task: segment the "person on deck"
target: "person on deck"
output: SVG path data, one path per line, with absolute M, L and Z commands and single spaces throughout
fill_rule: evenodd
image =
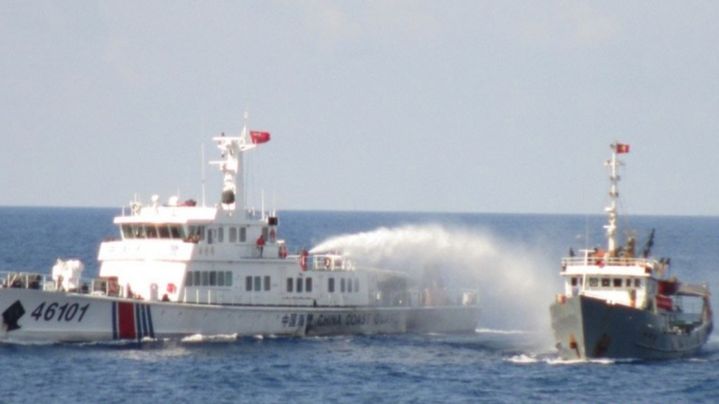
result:
M 263 250 L 265 243 L 265 239 L 263 235 L 260 235 L 256 242 L 257 247 L 259 254 L 260 257 L 264 256 L 263 255 Z

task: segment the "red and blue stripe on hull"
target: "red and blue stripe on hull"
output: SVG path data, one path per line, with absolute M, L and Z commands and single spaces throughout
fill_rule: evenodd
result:
M 115 301 L 112 305 L 112 317 L 113 339 L 120 340 L 136 339 L 140 341 L 145 337 L 155 338 L 150 304 L 146 304 L 131 302 Z

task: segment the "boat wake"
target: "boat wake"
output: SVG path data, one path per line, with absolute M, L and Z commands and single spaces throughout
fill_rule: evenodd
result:
M 520 355 L 514 355 L 510 357 L 505 359 L 505 361 L 512 363 L 521 364 L 532 364 L 540 362 L 540 360 L 536 357 L 532 355 L 522 354 L 518 354 Z
M 610 365 L 618 363 L 629 363 L 636 362 L 638 359 L 612 359 L 608 358 L 592 359 L 565 360 L 557 357 L 550 359 L 545 359 L 546 363 L 550 365 L 574 365 L 585 364 L 606 365 Z
M 610 359 L 606 358 L 598 359 L 588 359 L 566 360 L 560 358 L 554 354 L 542 354 L 538 355 L 532 354 L 523 354 L 513 355 L 504 359 L 507 362 L 520 365 L 535 364 L 541 363 L 554 366 L 561 365 L 584 365 L 588 364 L 601 365 L 610 365 L 618 363 L 631 363 L 637 361 L 634 359 Z
M 222 334 L 210 335 L 196 334 L 184 337 L 181 340 L 181 342 L 186 343 L 195 343 L 218 342 L 223 342 L 234 341 L 238 340 L 238 334 L 234 333 L 235 334 Z

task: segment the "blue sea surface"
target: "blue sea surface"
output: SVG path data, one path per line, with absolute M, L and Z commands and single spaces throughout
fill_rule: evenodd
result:
M 483 312 L 476 332 L 461 335 L 421 334 L 294 338 L 214 336 L 198 336 L 186 339 L 117 343 L 51 344 L 0 344 L 0 402 L 357 402 L 524 402 L 531 401 L 570 402 L 715 402 L 719 391 L 719 338 L 714 335 L 698 357 L 672 361 L 604 360 L 585 362 L 560 361 L 547 340 L 546 331 L 503 320 L 515 315 L 506 309 L 506 302 L 491 293 L 480 297 Z M 329 237 L 388 229 L 445 229 L 464 250 L 497 249 L 497 268 L 478 268 L 514 281 L 513 261 L 528 266 L 516 255 L 530 255 L 529 265 L 538 290 L 559 290 L 559 261 L 571 245 L 576 249 L 603 244 L 603 216 L 288 211 L 280 214 L 280 233 L 293 251 L 313 247 Z M 103 239 L 117 235 L 111 219 L 119 213 L 116 209 L 28 208 L 0 207 L 0 270 L 32 270 L 48 273 L 57 258 L 80 258 L 86 265 L 85 277 L 97 274 L 97 248 Z M 641 246 L 651 228 L 656 228 L 655 254 L 672 258 L 672 274 L 692 282 L 707 282 L 715 292 L 711 302 L 717 307 L 719 249 L 719 217 L 663 217 L 635 216 L 623 219 L 622 226 L 635 229 Z M 555 297 L 549 293 L 540 309 L 549 323 L 549 305 Z M 520 292 L 509 297 L 521 304 L 525 296 Z M 493 285 L 479 285 L 480 290 L 491 291 Z

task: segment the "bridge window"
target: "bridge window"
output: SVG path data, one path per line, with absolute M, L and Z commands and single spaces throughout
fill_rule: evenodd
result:
M 210 286 L 214 286 L 217 285 L 217 275 L 216 271 L 209 271 L 209 276 L 210 280 L 209 282 Z
M 233 243 L 237 241 L 237 228 L 233 227 L 232 227 L 230 228 L 229 229 L 229 242 Z
M 125 224 L 121 226 L 123 238 L 129 239 L 136 238 L 145 238 L 144 230 L 142 225 Z
M 254 279 L 254 290 L 257 291 L 261 291 L 262 289 L 262 280 L 260 276 L 256 276 Z
M 133 225 L 132 227 L 132 231 L 134 235 L 135 238 L 145 238 L 146 234 L 144 226 L 140 224 L 141 225 Z
M 121 226 L 121 230 L 123 238 L 128 239 L 134 238 L 134 235 L 132 230 L 132 226 L 128 224 L 125 224 Z
M 251 276 L 247 276 L 246 279 L 246 291 L 251 291 L 252 289 L 252 278 Z
M 287 278 L 286 286 L 287 292 L 293 292 L 293 288 L 294 280 L 293 278 Z
M 608 278 L 602 278 L 601 281 L 601 286 L 604 287 L 610 287 L 610 279 Z
M 576 277 L 571 277 L 571 286 L 577 286 L 578 282 L 578 278 Z
M 203 272 L 205 271 L 201 272 L 201 285 L 204 286 L 208 286 L 209 284 L 209 276 L 208 272 Z
M 225 286 L 225 281 L 224 272 L 221 271 L 217 273 L 217 285 L 220 286 Z
M 627 278 L 625 282 L 626 287 L 631 287 L 632 285 L 632 280 L 631 278 Z
M 271 279 L 270 281 L 270 276 L 265 276 L 264 279 L 264 289 L 265 291 L 269 291 L 270 289 Z
M 332 277 L 328 279 L 328 291 L 329 293 L 333 293 L 335 290 L 335 279 Z
M 241 226 L 239 236 L 240 242 L 245 242 L 246 240 L 246 228 Z
M 153 225 L 155 224 L 123 224 L 121 227 L 121 232 L 124 239 L 160 238 L 165 239 L 173 238 L 174 239 L 180 239 L 184 238 L 184 234 L 183 227 L 179 225 L 163 224 Z M 192 235 L 195 228 L 191 226 L 190 231 Z
M 641 279 L 637 278 L 635 280 L 635 287 L 641 287 L 642 284 Z
M 169 227 L 171 235 L 172 238 L 176 239 L 180 239 L 184 238 L 181 226 L 177 225 L 170 225 Z
M 616 287 L 622 287 L 622 279 L 620 278 L 614 278 L 613 281 L 613 286 Z
M 354 292 L 359 292 L 359 279 L 355 278 L 354 281 Z
M 189 287 L 193 286 L 193 273 L 192 271 L 188 271 L 186 274 L 185 286 Z
M 305 281 L 305 291 L 309 293 L 310 292 L 312 292 L 312 278 L 306 278 Z
M 296 281 L 296 292 L 301 293 L 303 290 L 303 285 L 302 278 L 297 278 Z
M 212 229 L 208 229 L 207 232 L 207 242 L 208 244 L 212 244 L 213 242 L 214 236 L 213 238 L 214 230 Z
M 230 271 L 226 271 L 225 274 L 225 282 L 226 286 L 232 286 L 232 272 Z
M 159 236 L 159 237 L 165 239 L 170 238 L 170 231 L 167 225 L 163 224 L 159 225 L 158 224 Z
M 345 278 L 341 278 L 340 281 L 340 292 L 343 293 L 347 290 L 346 289 Z
M 590 278 L 589 281 L 589 286 L 592 287 L 598 287 L 599 283 L 598 278 Z
M 195 271 L 192 273 L 193 277 L 193 285 L 196 286 L 200 286 L 201 284 L 201 274 L 199 271 Z
M 217 230 L 218 234 L 217 240 L 218 238 L 218 243 L 222 243 L 224 240 L 224 229 L 223 227 L 219 227 Z

